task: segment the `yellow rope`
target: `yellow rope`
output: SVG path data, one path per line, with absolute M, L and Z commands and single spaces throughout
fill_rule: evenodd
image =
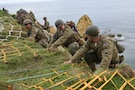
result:
M 7 62 L 6 58 L 6 54 L 3 49 L 2 51 L 1 49 L 1 51 L 3 54 L 3 59 L 5 63 Z

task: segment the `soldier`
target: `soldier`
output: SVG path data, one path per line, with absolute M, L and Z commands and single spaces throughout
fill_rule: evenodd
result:
M 30 39 L 34 41 L 35 39 L 35 35 L 36 37 L 38 30 L 39 32 L 39 29 L 34 27 L 32 21 L 29 19 L 25 19 L 23 23 L 26 29 L 27 33 L 27 34 L 29 38 Z
M 25 18 L 24 17 L 24 13 L 28 13 L 25 11 L 27 10 L 21 9 L 16 12 L 17 16 L 17 22 L 22 25 L 23 25 L 23 22 Z
M 48 47 L 48 43 L 49 43 L 51 38 L 51 34 L 49 33 L 48 32 L 34 26 L 36 25 L 32 24 L 32 21 L 28 19 L 25 19 L 23 23 L 24 24 L 26 29 L 27 29 L 27 34 L 30 40 L 36 41 L 37 42 L 43 46 L 43 47 L 47 48 Z
M 45 17 L 43 18 L 44 22 L 43 29 L 48 30 L 46 31 L 50 32 L 49 28 L 49 24 L 50 26 L 48 19 L 47 21 L 47 17 Z
M 37 21 L 32 11 L 31 10 L 29 14 L 26 10 L 23 9 L 21 9 L 17 11 L 17 19 L 18 21 L 17 22 L 22 25 L 23 25 L 23 21 L 26 19 L 27 19 L 31 20 L 32 24 L 33 22 L 37 28 L 41 28 L 42 30 L 42 25 Z
M 78 33 L 78 31 L 76 27 L 74 22 L 72 21 L 70 21 L 69 27 L 70 25 L 71 29 L 77 33 Z
M 67 21 L 66 24 L 69 25 L 74 32 L 78 33 L 78 31 L 76 27 L 74 22 L 72 21 Z
M 71 54 L 71 55 L 75 55 L 74 54 L 79 48 L 81 46 L 84 44 L 84 40 L 80 38 L 80 36 L 76 33 L 67 25 L 65 25 L 65 23 L 61 20 L 56 20 L 55 25 L 57 29 L 56 33 L 54 34 L 53 38 L 49 44 L 49 46 L 48 50 L 51 51 L 57 51 L 56 47 L 57 49 L 57 47 L 62 45 L 63 46 L 67 47 L 69 51 Z
M 68 61 L 64 62 L 66 64 L 73 62 L 74 62 L 83 56 L 84 56 L 84 58 L 90 68 L 91 68 L 92 72 L 94 72 L 95 70 L 95 74 L 98 74 L 104 70 L 110 67 L 114 68 L 119 65 L 122 61 L 118 60 L 120 59 L 119 57 L 117 48 L 115 44 L 106 36 L 100 35 L 100 32 L 98 27 L 93 25 L 92 25 L 88 27 L 85 33 L 88 39 L 83 47 L 78 50 L 72 58 Z M 96 68 L 95 64 L 100 64 L 98 68 L 97 67 L 97 71 Z

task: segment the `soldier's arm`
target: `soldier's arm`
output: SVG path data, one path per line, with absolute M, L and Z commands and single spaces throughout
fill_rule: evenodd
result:
M 75 62 L 80 59 L 80 58 L 84 56 L 84 54 L 90 50 L 89 42 L 87 41 L 77 52 L 73 55 L 69 61 L 64 62 L 65 64 L 69 64 L 70 63 Z
M 113 54 L 113 44 L 112 46 L 111 42 L 105 42 L 104 44 L 103 42 L 103 47 L 101 55 L 102 55 L 101 59 L 102 57 L 101 62 L 99 68 L 97 68 L 97 70 L 93 73 L 97 75 L 99 74 L 103 71 L 109 67 Z
M 71 34 L 69 30 L 65 30 L 62 36 L 55 41 L 51 46 L 51 47 L 56 48 L 61 45 L 65 43 L 68 38 L 72 35 L 72 32 Z
M 112 59 L 113 55 L 113 46 L 112 42 L 108 41 L 108 42 L 103 43 L 103 47 L 101 55 L 102 55 L 102 59 L 100 65 L 100 67 L 104 69 L 108 68 Z
M 53 36 L 51 39 L 51 41 L 49 43 L 48 47 L 50 47 L 58 38 L 58 30 Z
M 35 40 L 35 38 L 37 34 L 38 29 L 34 29 L 36 28 L 32 29 L 31 34 L 29 37 L 29 39 Z

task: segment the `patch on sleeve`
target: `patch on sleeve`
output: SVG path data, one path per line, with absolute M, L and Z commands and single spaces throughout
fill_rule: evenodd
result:
M 109 45 L 106 41 L 103 45 L 103 47 L 108 47 Z

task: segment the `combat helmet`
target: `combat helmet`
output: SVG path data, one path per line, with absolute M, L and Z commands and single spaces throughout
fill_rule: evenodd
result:
M 23 22 L 24 25 L 28 24 L 32 24 L 32 21 L 29 19 L 25 19 Z
M 99 34 L 99 28 L 97 26 L 93 25 L 92 25 L 90 26 L 86 29 L 86 30 L 85 34 L 91 36 L 89 37 L 93 37 L 93 38 L 98 36 Z
M 65 23 L 61 20 L 59 18 L 57 21 L 56 19 L 55 25 L 57 28 Z

